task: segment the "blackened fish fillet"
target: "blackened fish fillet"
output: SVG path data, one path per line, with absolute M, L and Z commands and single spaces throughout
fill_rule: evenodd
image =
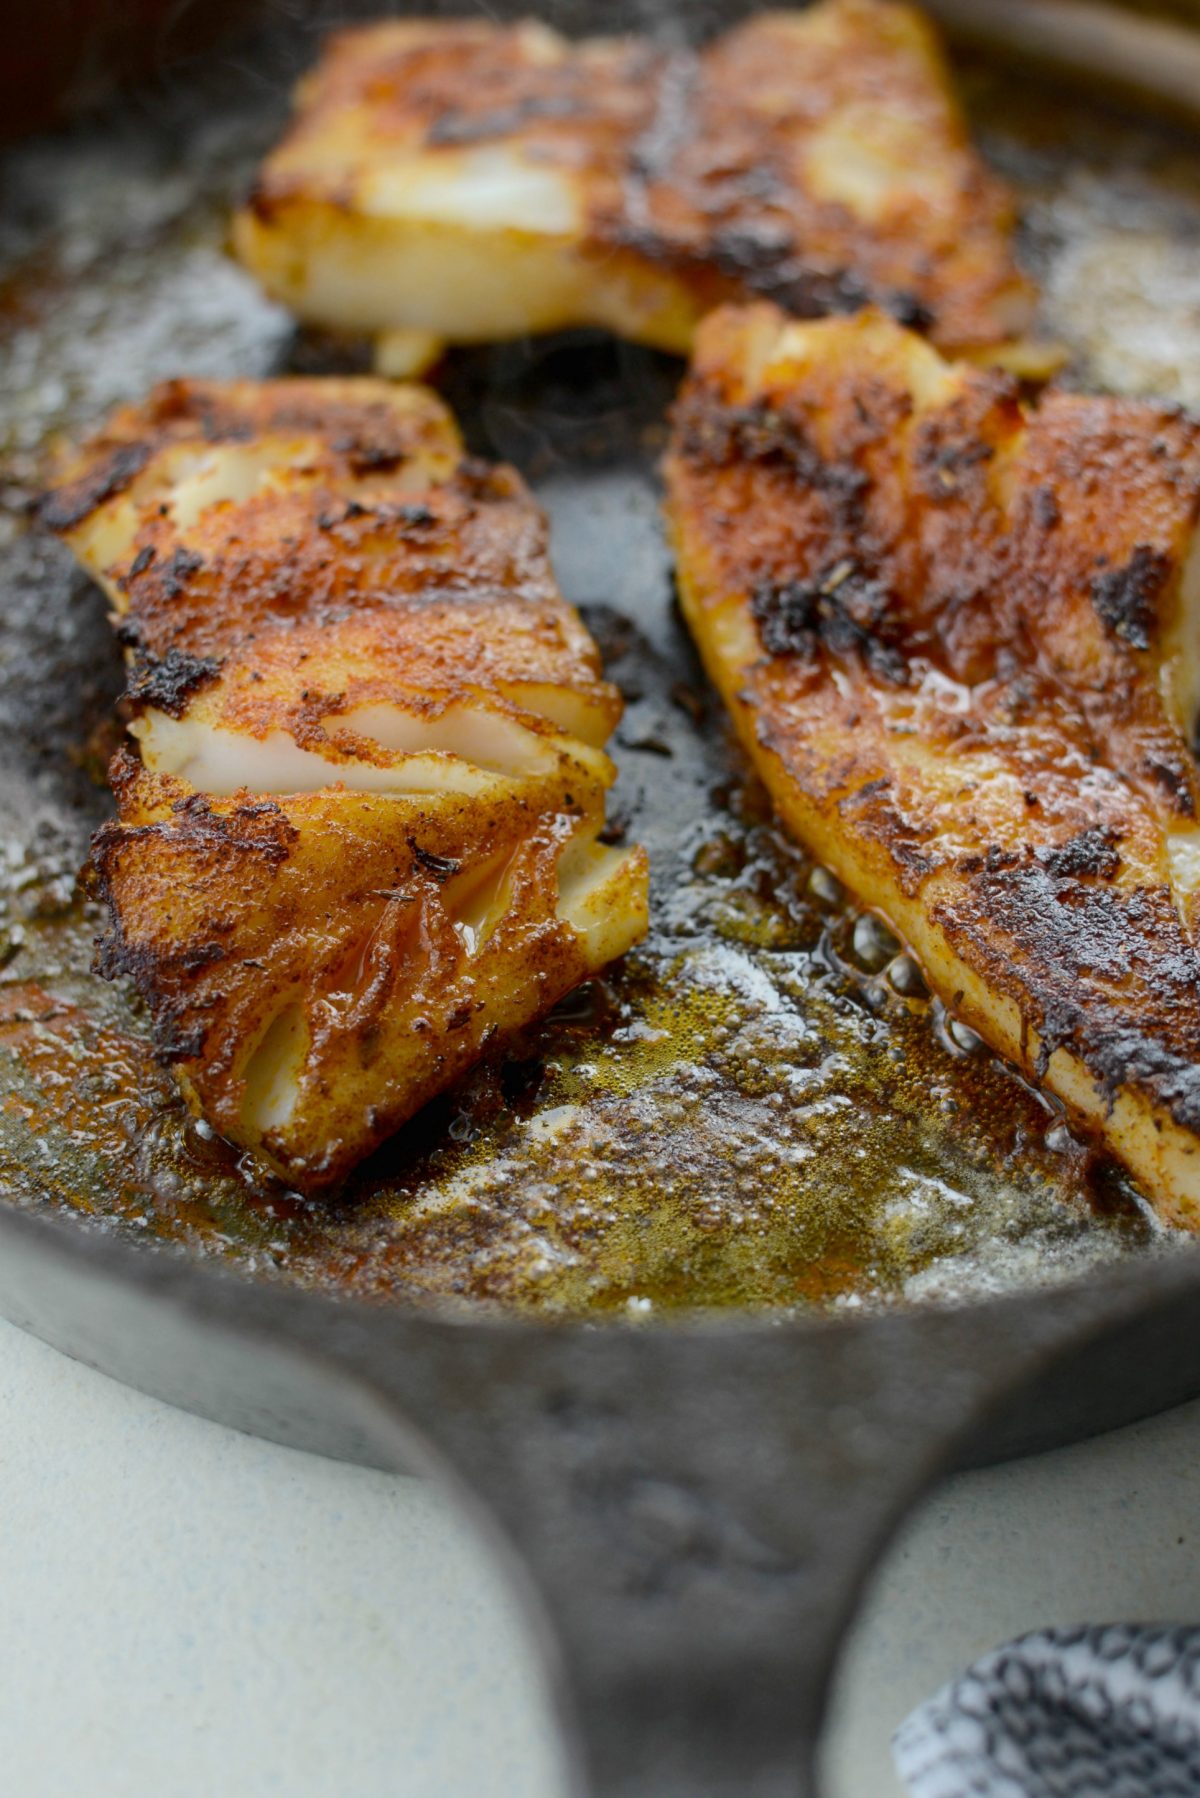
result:
M 266 162 L 233 231 L 236 250 L 271 294 L 317 325 L 380 336 L 392 371 L 413 372 L 446 341 L 471 343 L 590 323 L 669 350 L 687 351 L 697 319 L 720 301 L 764 295 L 805 317 L 879 302 L 947 348 L 983 350 L 1027 331 L 1034 294 L 1014 261 L 1012 199 L 972 148 L 935 35 L 918 11 L 886 0 L 825 0 L 808 10 L 765 12 L 694 53 L 627 36 L 570 42 L 541 24 L 419 19 L 374 24 L 337 33 L 299 90 L 294 125 Z
M 113 764 L 120 817 L 97 834 L 93 866 L 112 921 L 99 955 L 105 973 L 131 976 L 151 1007 L 156 1038 L 192 1105 L 223 1135 L 256 1151 L 291 1184 L 312 1189 L 335 1181 L 505 1033 L 529 1022 L 643 934 L 646 920 L 646 857 L 597 843 L 613 768 L 602 747 L 621 712 L 589 636 L 554 584 L 543 518 L 515 472 L 467 460 L 451 416 L 430 392 L 375 381 L 284 380 L 257 384 L 171 383 L 119 414 L 65 468 L 41 510 L 107 592 L 129 658 L 132 747 Z
M 1006 376 L 944 361 L 928 344 L 877 313 L 802 325 L 766 305 L 717 312 L 705 323 L 675 417 L 666 474 L 684 610 L 710 671 L 786 824 L 913 945 L 939 995 L 993 1046 L 1057 1096 L 1129 1166 L 1164 1220 L 1200 1228 L 1200 790 L 1192 747 L 1200 698 L 1200 423 L 1174 408 L 1052 390 L 1030 410 Z

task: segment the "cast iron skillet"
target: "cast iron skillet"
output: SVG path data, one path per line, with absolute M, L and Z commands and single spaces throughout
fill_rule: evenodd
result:
M 371 1303 L 336 1293 L 337 1279 L 251 1281 L 222 1264 L 211 1232 L 183 1252 L 150 1252 L 133 1240 L 126 1198 L 58 1152 L 53 1118 L 43 1125 L 50 1175 L 36 1173 L 37 1130 L 0 1212 L 0 1306 L 9 1317 L 106 1372 L 204 1414 L 297 1446 L 433 1474 L 491 1531 L 527 1601 L 563 1711 L 577 1791 L 659 1798 L 764 1798 L 813 1791 L 815 1743 L 832 1662 L 866 1576 L 905 1509 L 947 1468 L 1037 1449 L 1122 1423 L 1200 1392 L 1200 1253 L 1190 1242 L 1096 1259 L 1087 1278 L 964 1304 L 853 1312 L 680 1314 L 669 1324 L 543 1322 L 483 1304 Z M 275 129 L 281 78 L 310 53 L 304 40 L 264 39 L 171 90 L 16 155 L 8 171 L 9 250 L 24 231 L 35 264 L 42 210 L 58 208 L 68 243 L 92 249 L 51 261 L 8 290 L 9 456 L 15 508 L 48 419 L 80 416 L 176 367 L 267 369 L 278 350 L 279 321 L 224 317 L 215 263 L 192 257 L 188 181 L 229 170 Z M 78 768 L 78 744 L 110 705 L 120 679 L 93 596 L 14 526 L 3 552 L 6 611 L 0 686 L 1 821 L 11 863 L 48 837 L 77 860 L 105 800 Z M 532 352 L 512 407 L 512 351 L 460 364 L 457 396 L 510 441 L 482 445 L 520 456 L 532 422 L 557 459 L 547 494 L 561 527 L 580 521 L 595 473 L 595 431 L 628 428 L 625 448 L 600 457 L 604 478 L 645 488 L 647 420 L 657 415 L 675 373 L 651 357 L 591 348 L 565 411 L 557 363 Z M 685 645 L 670 615 L 659 540 L 634 524 L 601 545 L 592 575 L 575 566 L 570 597 L 595 598 L 618 580 L 644 604 L 639 705 L 659 706 L 654 735 L 629 733 L 625 761 L 641 794 L 635 825 L 666 884 L 683 878 L 680 844 L 726 760 L 717 724 L 661 702 L 688 670 Z M 82 280 L 121 311 L 103 256 L 136 257 L 158 232 L 179 252 L 156 311 L 98 342 L 115 367 L 81 363 L 74 340 Z M 1030 120 L 1024 145 L 1007 149 L 1028 184 L 1064 178 L 1067 210 L 1105 219 L 1104 205 Z M 1200 231 L 1200 210 L 1171 172 L 1190 147 L 1159 148 L 1159 222 L 1165 235 Z M 105 215 L 103 190 L 125 170 L 124 222 Z M 1090 127 L 1097 144 L 1137 129 L 1100 116 Z M 614 426 L 608 400 L 614 368 L 626 386 Z M 116 1220 L 109 1230 L 80 1226 L 86 1208 Z M 1126 202 L 1145 218 L 1138 174 Z M 589 7 L 578 5 L 563 22 L 586 28 Z

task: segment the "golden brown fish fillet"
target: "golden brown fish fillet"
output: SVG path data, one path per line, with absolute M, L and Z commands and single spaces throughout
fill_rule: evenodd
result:
M 1033 292 L 1012 258 L 1012 200 L 973 151 L 936 38 L 920 12 L 882 0 L 824 0 L 809 10 L 762 13 L 697 52 L 665 49 L 633 36 L 569 42 L 540 23 L 504 27 L 482 20 L 393 20 L 337 33 L 298 92 L 296 118 L 234 222 L 234 247 L 271 294 L 317 325 L 391 336 L 384 350 L 397 373 L 432 357 L 441 341 L 473 342 L 591 323 L 668 350 L 687 351 L 697 319 L 719 301 L 765 295 L 802 316 L 854 309 L 873 299 L 954 350 L 999 344 L 1027 330 Z
M 453 420 L 432 393 L 370 380 L 284 380 L 260 384 L 169 383 L 115 417 L 69 464 L 41 511 L 108 593 L 129 658 L 132 750 L 113 764 L 120 819 L 98 832 L 92 859 L 112 920 L 98 958 L 105 974 L 131 976 L 151 1008 L 159 1051 L 174 1064 L 189 1102 L 223 1135 L 258 1152 L 290 1183 L 312 1189 L 336 1180 L 505 1032 L 528 1023 L 644 933 L 646 857 L 598 844 L 613 767 L 602 748 L 621 711 L 584 626 L 559 594 L 548 561 L 544 520 L 515 472 L 466 460 Z
M 1173 408 L 1055 391 L 1028 411 L 1005 376 L 952 364 L 879 313 L 803 326 L 761 305 L 718 312 L 705 322 L 675 416 L 666 476 L 683 606 L 711 673 L 786 824 L 913 945 L 939 995 L 996 1049 L 1040 1081 L 1126 1162 L 1164 1220 L 1200 1228 L 1200 834 L 1193 738 L 1200 695 L 1200 423 Z

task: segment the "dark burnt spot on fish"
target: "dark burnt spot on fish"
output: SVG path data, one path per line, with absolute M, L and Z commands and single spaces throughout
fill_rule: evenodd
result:
M 368 443 L 352 446 L 347 452 L 350 468 L 356 475 L 389 472 L 397 468 L 404 458 L 405 449 L 392 443 Z
M 925 493 L 937 503 L 960 497 L 975 473 L 983 469 L 995 456 L 994 445 L 968 430 L 960 433 L 953 420 L 947 422 L 940 418 L 923 423 L 918 429 L 915 462 L 917 474 Z
M 383 509 L 383 516 L 407 529 L 421 530 L 435 524 L 435 514 L 428 505 L 415 503 L 392 506 Z
M 758 265 L 752 265 L 748 252 L 749 236 L 743 232 L 741 240 L 741 277 L 751 293 L 781 304 L 796 317 L 809 319 L 857 312 L 874 303 L 883 303 L 883 298 L 862 275 L 848 267 L 827 271 L 803 267 L 795 257 L 781 259 L 773 268 L 765 256 Z
M 1120 840 L 1119 833 L 1110 827 L 1096 827 L 1078 833 L 1059 848 L 1038 850 L 1038 859 L 1050 873 L 1061 878 L 1089 875 L 1106 880 L 1112 880 L 1120 869 L 1120 857 L 1116 846 Z
M 886 590 L 849 561 L 825 569 L 816 581 L 762 582 L 751 594 L 751 609 L 767 654 L 812 658 L 822 645 L 837 655 L 859 655 L 883 679 L 902 685 L 909 675 L 904 653 L 884 633 L 892 602 Z
M 42 527 L 55 532 L 64 532 L 74 529 L 102 504 L 127 490 L 145 466 L 152 452 L 152 446 L 147 443 L 133 443 L 115 448 L 100 460 L 80 479 L 48 493 L 36 504 L 36 516 Z
M 179 965 L 185 972 L 192 973 L 225 959 L 228 954 L 227 948 L 219 943 L 209 941 L 188 946 L 179 956 Z
M 869 483 L 866 474 L 849 458 L 833 461 L 823 458 L 800 421 L 767 403 L 733 407 L 723 403 L 706 388 L 693 386 L 675 407 L 675 423 L 681 455 L 699 465 L 715 469 L 749 463 L 785 472 L 808 489 L 819 493 L 836 508 L 844 528 L 853 530 Z
M 203 1053 L 207 1029 L 203 1022 L 190 1021 L 185 1022 L 172 1005 L 162 1004 L 153 1010 L 151 1033 L 155 1054 L 167 1065 L 194 1060 Z
M 176 718 L 182 717 L 193 694 L 218 677 L 221 667 L 219 659 L 195 657 L 173 646 L 160 658 L 141 653 L 137 657 L 127 685 L 127 697 L 137 707 L 152 706 Z
M 161 594 L 168 600 L 177 599 L 183 592 L 191 578 L 205 566 L 203 557 L 181 545 L 175 549 L 171 556 L 162 567 L 159 577 Z
M 1108 629 L 1137 649 L 1149 649 L 1155 630 L 1159 598 L 1172 572 L 1172 562 L 1168 556 L 1146 544 L 1139 544 L 1125 566 L 1105 571 L 1093 581 L 1091 591 L 1096 611 Z
M 144 836 L 187 837 L 193 845 L 216 853 L 227 850 L 260 857 L 270 864 L 285 861 L 300 833 L 274 801 L 260 800 L 233 806 L 229 811 L 218 811 L 207 794 L 193 793 L 173 803 L 171 819 L 144 825 L 104 826 L 97 839 L 111 828 L 130 841 Z
M 1176 758 L 1147 757 L 1143 765 L 1145 774 L 1154 785 L 1160 789 L 1178 815 L 1189 818 L 1196 816 L 1195 777 L 1194 761 L 1187 761 L 1182 755 Z
M 880 777 L 865 783 L 860 787 L 843 802 L 843 806 L 854 806 L 876 798 L 888 792 L 892 785 L 891 777 Z
M 825 465 L 807 433 L 797 422 L 763 403 L 749 406 L 727 406 L 708 389 L 696 387 L 684 395 L 675 408 L 675 421 L 681 455 L 716 468 L 744 461 L 783 465 L 811 484 L 821 473 Z
M 901 884 L 905 892 L 911 894 L 917 891 L 924 880 L 938 866 L 935 858 L 912 841 L 905 840 L 907 835 L 914 833 L 910 824 L 894 811 L 890 815 L 887 839 L 889 852 L 899 871 Z
M 851 314 L 882 298 L 862 273 L 846 264 L 832 269 L 815 266 L 804 257 L 793 224 L 785 215 L 767 209 L 754 211 L 716 229 L 703 247 L 703 259 L 748 295 L 774 301 L 794 316 L 811 319 L 837 314 Z
M 909 289 L 891 290 L 882 296 L 881 303 L 886 311 L 902 326 L 923 334 L 929 333 L 936 326 L 937 316 L 935 308 Z
M 412 445 L 389 417 L 364 416 L 361 423 L 333 438 L 329 446 L 335 454 L 346 458 L 351 471 L 356 475 L 391 472 L 411 453 Z
M 605 235 L 619 248 L 668 269 L 706 293 L 711 304 L 730 298 L 771 300 L 799 319 L 813 319 L 857 312 L 873 304 L 894 311 L 894 294 L 874 286 L 854 267 L 821 268 L 808 261 L 787 214 L 770 209 L 769 171 L 748 171 L 737 185 L 742 200 L 755 202 L 727 223 L 715 225 L 696 241 L 675 239 L 638 216 L 623 217 L 608 224 Z M 910 295 L 898 307 L 913 317 L 932 322 L 933 312 Z
M 130 584 L 151 567 L 155 560 L 157 551 L 154 545 L 145 545 L 136 555 L 126 574 L 118 577 L 117 584 L 122 591 L 127 591 Z

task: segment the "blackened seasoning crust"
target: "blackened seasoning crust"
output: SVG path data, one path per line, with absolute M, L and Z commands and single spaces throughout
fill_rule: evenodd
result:
M 181 717 L 191 696 L 220 673 L 220 660 L 192 656 L 173 646 L 162 659 L 141 655 L 135 659 L 127 684 L 127 697 L 136 706 L 151 705 L 175 717 Z
M 149 455 L 149 449 L 141 443 L 117 446 L 83 477 L 46 495 L 37 508 L 38 521 L 52 532 L 69 530 L 86 518 L 97 506 L 127 489 L 144 467 Z
M 1125 566 L 1104 572 L 1093 582 L 1091 591 L 1097 612 L 1107 626 L 1135 648 L 1143 650 L 1150 648 L 1155 623 L 1157 603 L 1163 587 L 1172 573 L 1172 564 L 1165 555 L 1145 544 L 1139 544 Z
M 859 652 L 883 678 L 902 683 L 907 677 L 907 664 L 902 654 L 888 642 L 883 629 L 889 606 L 887 593 L 878 583 L 864 577 L 852 563 L 843 562 L 823 571 L 813 583 L 795 581 L 779 585 L 764 582 L 754 589 L 750 604 L 765 650 L 772 655 L 813 656 L 822 641 L 835 653 Z
M 1105 829 L 1092 828 L 1081 832 L 1059 848 L 1038 850 L 1038 859 L 1050 874 L 1063 878 L 1085 875 L 1094 875 L 1110 881 L 1120 869 L 1120 859 L 1116 846 L 1120 840 L 1119 833 L 1111 828 Z

